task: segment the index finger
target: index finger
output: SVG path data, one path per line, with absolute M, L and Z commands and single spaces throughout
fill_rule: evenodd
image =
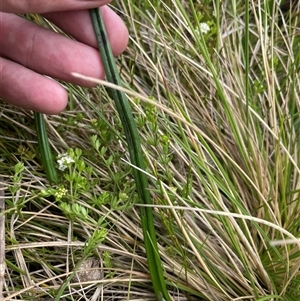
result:
M 0 11 L 12 13 L 43 13 L 59 11 L 76 10 L 88 9 L 102 6 L 111 1 L 109 0 L 51 0 L 1 0 Z

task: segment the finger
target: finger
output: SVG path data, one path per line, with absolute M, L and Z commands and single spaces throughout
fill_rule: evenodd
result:
M 75 41 L 46 29 L 12 14 L 0 13 L 0 27 L 3 34 L 0 35 L 0 55 L 19 63 L 39 73 L 81 85 L 90 87 L 91 83 L 81 80 L 76 79 L 71 76 L 71 71 L 98 78 L 104 78 L 104 72 L 102 63 L 99 55 L 96 49 L 82 43 Z
M 84 44 L 74 41 L 48 30 L 41 28 L 30 22 L 13 15 L 4 13 L 0 13 L 0 26 L 4 34 L 0 35 L 0 42 L 2 46 L 0 50 L 0 54 L 9 58 L 40 73 L 81 85 L 91 86 L 91 82 L 86 82 L 81 79 L 73 78 L 69 73 L 74 72 L 81 73 L 85 75 L 100 78 L 104 78 L 104 71 L 98 51 Z M 112 49 L 114 54 L 119 54 L 125 50 L 128 40 L 128 32 L 123 22 L 112 10 L 107 7 L 103 7 L 103 17 L 107 27 L 108 36 L 111 40 Z M 67 23 L 72 33 L 83 31 L 82 35 L 78 34 L 78 38 L 85 39 L 83 42 L 96 46 L 95 35 L 93 31 L 89 15 L 87 12 L 81 11 L 79 15 L 65 12 L 70 15 L 70 19 L 66 16 Z
M 14 13 L 43 13 L 57 11 L 76 10 L 80 10 L 93 8 L 102 6 L 110 1 L 108 0 L 49 0 L 1 0 L 0 11 Z
M 92 24 L 90 15 L 88 11 L 84 10 L 85 11 L 79 11 L 57 12 L 52 13 L 44 14 L 45 17 L 67 33 L 74 37 L 77 40 L 96 48 L 98 48 L 98 46 Z M 113 52 L 114 56 L 121 54 L 125 49 L 128 43 L 128 32 L 127 28 L 121 18 L 111 9 L 107 5 L 101 8 L 102 16 L 105 24 L 108 36 Z
M 49 114 L 56 114 L 62 111 L 67 106 L 68 96 L 66 90 L 54 81 L 13 62 L 0 57 L 0 98 L 14 105 L 39 112 Z

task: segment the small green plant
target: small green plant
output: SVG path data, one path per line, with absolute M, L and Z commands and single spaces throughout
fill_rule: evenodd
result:
M 12 182 L 13 184 L 9 186 L 9 189 L 12 195 L 15 195 L 18 190 L 20 189 L 20 185 L 23 175 L 24 169 L 25 171 L 24 163 L 22 162 L 18 162 L 14 167 L 14 174 L 12 178 Z
M 73 271 L 64 282 L 62 286 L 60 288 L 57 293 L 53 294 L 56 296 L 54 300 L 57 301 L 61 300 L 61 297 L 64 292 L 64 291 L 69 284 L 71 280 L 76 274 L 76 273 L 85 261 L 91 256 L 92 256 L 99 244 L 103 242 L 106 238 L 107 232 L 105 228 L 101 228 L 103 229 L 96 229 L 93 233 L 92 235 L 86 242 L 83 249 L 82 257 L 76 265 L 73 270 Z
M 169 296 L 174 301 L 282 300 L 299 301 L 299 227 L 300 223 L 299 200 L 300 156 L 299 97 L 300 93 L 299 62 L 300 57 L 297 7 L 291 12 L 283 11 L 278 1 L 247 2 L 243 1 L 129 1 L 123 0 L 114 4 L 128 25 L 131 41 L 125 54 L 118 59 L 118 67 L 139 133 L 152 204 L 141 204 L 138 198 L 123 127 L 104 82 L 97 88 L 87 89 L 65 84 L 71 93 L 69 108 L 59 116 L 46 117 L 52 152 L 62 154 L 54 164 L 61 182 L 50 185 L 43 173 L 30 113 L 14 110 L 7 105 L 2 108 L 1 117 L 0 169 L 5 188 L 6 216 L 5 224 L 7 280 L 3 290 L 4 300 L 88 299 L 166 300 L 160 293 L 156 297 L 150 280 L 142 227 L 140 207 L 152 209 L 159 253 Z M 95 258 L 101 265 L 85 269 L 86 274 L 96 270 L 102 275 L 95 280 L 86 282 L 75 276 L 83 272 L 84 260 Z M 44 19 L 33 20 L 54 28 Z M 18 159 L 23 163 L 15 167 Z

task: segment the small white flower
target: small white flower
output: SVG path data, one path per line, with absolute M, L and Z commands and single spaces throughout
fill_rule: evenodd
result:
M 210 30 L 210 28 L 208 24 L 204 22 L 203 22 L 199 24 L 199 28 L 198 28 L 203 34 L 207 34 Z
M 62 171 L 64 171 L 67 167 L 69 165 L 72 163 L 74 163 L 74 161 L 67 153 L 63 153 L 65 154 L 60 155 L 59 160 L 58 158 L 57 162 L 59 166 L 58 169 Z
M 67 164 L 74 163 L 74 161 L 70 156 L 66 156 L 65 159 L 65 161 Z

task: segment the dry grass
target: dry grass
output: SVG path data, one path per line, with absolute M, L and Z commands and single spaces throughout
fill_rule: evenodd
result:
M 224 1 L 205 1 L 198 3 L 166 0 L 154 2 L 119 1 L 118 8 L 128 23 L 131 33 L 131 43 L 126 53 L 119 61 L 120 70 L 137 120 L 147 161 L 153 199 L 159 248 L 170 293 L 174 300 L 257 300 L 299 300 L 300 243 L 298 237 L 300 219 L 299 206 L 300 173 L 299 136 L 300 83 L 299 74 L 299 8 L 283 15 L 279 7 L 251 1 L 248 9 L 244 2 Z M 148 273 L 139 214 L 123 132 L 114 107 L 103 88 L 92 90 L 68 86 L 72 93 L 70 108 L 60 115 L 47 118 L 53 150 L 61 154 L 70 149 L 80 148 L 82 153 L 66 171 L 61 183 L 69 191 L 61 198 L 56 196 L 61 187 L 55 187 L 46 194 L 47 182 L 41 168 L 31 113 L 15 110 L 7 105 L 1 107 L 1 174 L 6 190 L 6 272 L 3 292 L 4 300 L 55 300 L 58 291 L 69 275 L 73 277 L 60 300 L 155 300 Z M 198 29 L 201 22 L 209 22 L 211 31 L 203 36 Z M 24 162 L 24 170 L 19 173 L 14 168 L 17 162 Z M 276 245 L 276 240 L 294 239 L 294 243 Z M 100 144 L 100 149 L 96 149 L 91 138 L 95 134 Z M 102 236 L 96 236 L 98 230 L 103 230 Z

